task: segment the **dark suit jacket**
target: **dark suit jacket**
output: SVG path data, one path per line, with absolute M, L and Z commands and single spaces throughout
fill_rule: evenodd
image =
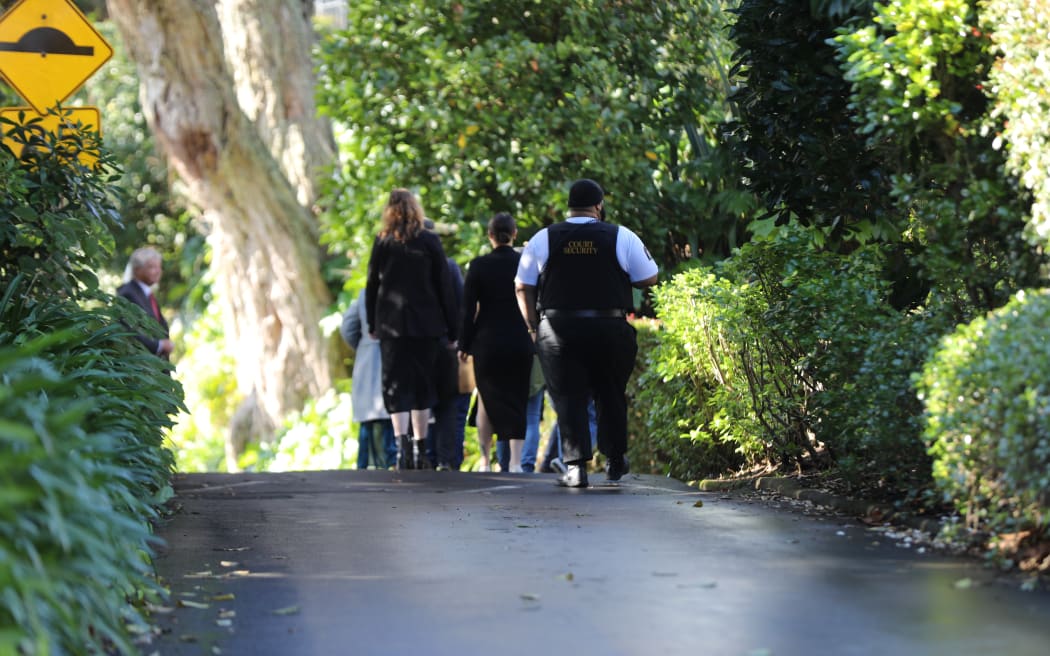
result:
M 132 280 L 120 286 L 117 290 L 118 296 L 125 298 L 141 308 L 150 318 L 154 317 L 152 306 L 147 296 L 136 281 Z M 147 335 L 139 334 L 135 336 L 151 354 L 158 354 L 159 339 Z M 169 326 L 162 314 L 157 321 L 163 332 L 163 338 L 169 338 Z M 162 356 L 167 359 L 166 355 Z
M 458 306 L 446 256 L 436 234 L 424 231 L 411 240 L 400 242 L 393 238 L 376 238 L 370 257 L 366 293 L 366 307 L 369 330 L 379 338 L 418 337 L 434 337 L 445 336 L 451 341 L 456 339 L 458 331 Z

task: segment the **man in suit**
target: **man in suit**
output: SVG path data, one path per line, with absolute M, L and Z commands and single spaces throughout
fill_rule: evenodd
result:
M 138 306 L 159 324 L 163 337 L 159 338 L 142 334 L 136 335 L 136 339 L 141 342 L 148 351 L 166 360 L 170 357 L 174 345 L 169 336 L 169 326 L 161 312 L 153 290 L 161 278 L 162 270 L 162 259 L 159 253 L 153 248 L 146 247 L 135 250 L 131 255 L 125 275 L 126 282 L 117 289 L 117 294 Z

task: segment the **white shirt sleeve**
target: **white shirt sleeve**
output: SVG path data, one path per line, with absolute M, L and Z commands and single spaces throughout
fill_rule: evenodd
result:
M 639 237 L 626 227 L 619 226 L 616 244 L 616 253 L 619 264 L 628 275 L 632 283 L 652 277 L 658 273 L 658 266 Z
M 539 277 L 547 261 L 549 254 L 549 245 L 547 229 L 545 228 L 537 232 L 526 244 L 522 252 L 515 278 L 516 283 L 532 286 L 537 286 Z

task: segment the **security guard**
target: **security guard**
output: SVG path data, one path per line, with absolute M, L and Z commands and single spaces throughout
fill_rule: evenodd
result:
M 627 423 L 626 386 L 633 369 L 637 348 L 635 330 L 624 318 L 633 304 L 632 287 L 645 288 L 656 283 L 658 267 L 639 238 L 626 228 L 605 223 L 604 194 L 600 184 L 587 178 L 574 182 L 569 191 L 569 215 L 566 221 L 541 230 L 525 245 L 515 280 L 519 307 L 537 344 L 538 355 L 557 415 L 566 472 L 558 480 L 559 486 L 588 487 L 586 464 L 592 457 L 587 405 L 593 395 L 598 417 L 597 447 L 607 457 L 607 481 L 617 481 L 630 470 L 627 458 Z

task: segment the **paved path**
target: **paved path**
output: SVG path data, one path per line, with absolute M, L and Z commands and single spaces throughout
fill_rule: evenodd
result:
M 964 562 L 907 548 L 848 519 L 818 519 L 695 490 L 660 477 L 630 475 L 618 489 L 556 489 L 552 476 L 416 472 L 345 471 L 312 473 L 178 476 L 175 485 L 181 510 L 158 528 L 168 545 L 158 556 L 157 568 L 183 606 L 160 618 L 166 633 L 143 653 L 168 655 L 492 655 L 557 654 L 561 656 L 671 655 L 708 656 L 917 655 L 1046 656 L 1050 651 L 1050 593 L 1025 593 L 992 580 L 988 572 Z

